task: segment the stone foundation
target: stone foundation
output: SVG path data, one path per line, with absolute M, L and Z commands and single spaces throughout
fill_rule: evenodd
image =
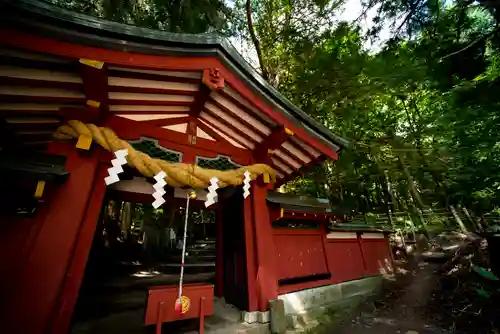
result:
M 381 285 L 383 278 L 382 276 L 374 276 L 352 281 L 344 282 L 332 285 L 309 289 L 290 293 L 279 296 L 279 299 L 283 300 L 284 304 L 287 323 L 287 328 L 292 329 L 301 329 L 313 327 L 318 324 L 318 318 L 328 310 L 355 307 L 365 298 L 373 294 Z

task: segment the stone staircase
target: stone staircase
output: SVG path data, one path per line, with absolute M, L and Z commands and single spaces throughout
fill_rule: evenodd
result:
M 215 273 L 216 259 L 216 255 L 215 240 L 198 240 L 186 248 L 185 267 L 185 274 Z M 170 255 L 167 262 L 161 265 L 162 272 L 169 273 L 177 273 L 180 271 L 181 259 L 181 253 L 173 255 Z

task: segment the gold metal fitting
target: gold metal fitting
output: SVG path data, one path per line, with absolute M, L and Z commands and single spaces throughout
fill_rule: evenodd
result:
M 188 191 L 188 195 L 190 199 L 196 199 L 197 197 L 196 191 L 192 189 Z

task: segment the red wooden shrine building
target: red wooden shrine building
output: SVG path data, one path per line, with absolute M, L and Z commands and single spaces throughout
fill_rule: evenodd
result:
M 113 155 L 94 144 L 88 149 L 79 141 L 58 141 L 51 138 L 56 129 L 71 119 L 112 129 L 120 139 L 133 143 L 149 140 L 166 152 L 162 158 L 175 162 L 212 166 L 222 163 L 243 166 L 261 163 L 271 166 L 276 172 L 278 186 L 307 171 L 309 167 L 326 159 L 337 159 L 339 151 L 345 143 L 292 104 L 264 81 L 227 42 L 213 35 L 198 36 L 166 33 L 104 21 L 70 12 L 36 1 L 19 0 L 11 3 L 1 1 L 0 40 L 0 113 L 2 118 L 1 151 L 2 167 L 13 173 L 2 172 L 2 203 L 18 210 L 0 218 L 0 276 L 2 328 L 16 328 L 12 333 L 66 333 L 69 327 L 106 190 L 104 181 Z M 387 240 L 376 237 L 361 238 L 360 233 L 340 231 L 327 234 L 324 225 L 331 213 L 322 205 L 299 205 L 287 202 L 286 196 L 268 195 L 273 186 L 260 178 L 251 184 L 249 199 L 221 195 L 217 207 L 219 219 L 232 222 L 218 225 L 216 294 L 247 311 L 267 311 L 269 302 L 282 294 L 376 274 L 378 261 L 387 255 Z M 319 229 L 290 230 L 273 227 L 272 221 L 306 219 L 319 222 Z M 9 189 L 20 189 L 17 196 L 9 196 Z

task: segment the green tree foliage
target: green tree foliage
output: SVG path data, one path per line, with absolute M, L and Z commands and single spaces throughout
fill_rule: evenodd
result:
M 287 33 L 287 21 L 275 19 L 270 24 L 266 18 L 284 16 L 277 10 L 270 14 L 265 2 L 253 7 L 253 24 L 261 40 L 262 70 L 267 72 L 269 81 L 305 111 L 315 116 L 333 131 L 349 140 L 351 144 L 342 154 L 338 162 L 325 164 L 320 172 L 321 177 L 300 179 L 287 185 L 288 189 L 300 193 L 309 192 L 315 196 L 325 191 L 315 180 L 323 179 L 330 198 L 350 208 L 356 213 L 384 213 L 402 211 L 418 216 L 419 212 L 446 209 L 451 205 L 461 204 L 480 214 L 494 210 L 500 206 L 497 194 L 499 186 L 499 100 L 498 73 L 499 59 L 497 9 L 488 7 L 485 2 L 457 1 L 451 4 L 438 1 L 416 1 L 372 1 L 366 5 L 379 9 L 375 28 L 365 33 L 353 22 L 335 22 L 336 7 L 330 3 L 329 26 L 309 24 L 314 28 L 311 34 L 294 28 L 293 39 Z M 393 35 L 376 54 L 365 49 L 365 42 L 376 35 L 383 24 L 393 24 Z M 289 10 L 299 16 L 298 22 L 310 18 L 301 11 Z M 266 38 L 280 43 L 271 47 Z
M 225 34 L 230 34 L 231 12 L 223 0 L 218 0 L 104 0 L 45 0 L 47 1 L 74 11 L 99 17 L 117 22 L 130 24 L 172 32 L 193 33 L 217 32 Z
M 432 222 L 432 212 L 447 210 L 451 206 L 462 205 L 477 215 L 500 211 L 500 51 L 500 1 L 384 0 L 365 0 L 365 11 L 355 22 L 343 22 L 338 19 L 344 0 L 236 0 L 229 9 L 222 1 L 214 0 L 109 0 L 73 1 L 51 0 L 68 8 L 117 21 L 177 32 L 195 33 L 213 31 L 236 34 L 256 50 L 260 71 L 267 80 L 297 105 L 350 142 L 337 162 L 327 162 L 307 175 L 286 185 L 289 191 L 316 196 L 325 196 L 357 213 L 379 213 L 404 212 L 418 220 L 424 214 Z M 376 52 L 366 48 L 367 41 L 377 39 L 383 26 L 390 26 L 392 35 Z M 376 11 L 375 24 L 367 31 L 358 25 L 369 10 Z

